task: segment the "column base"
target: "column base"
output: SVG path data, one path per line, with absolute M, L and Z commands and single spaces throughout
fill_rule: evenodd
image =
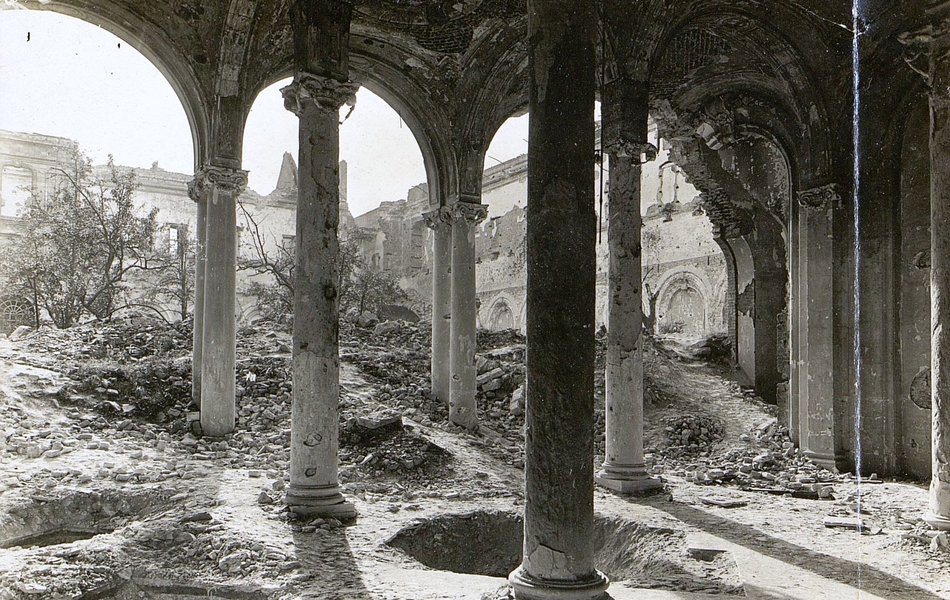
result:
M 588 581 L 570 581 L 538 579 L 524 571 L 523 566 L 519 567 L 509 575 L 508 580 L 514 591 L 514 595 L 517 600 L 600 600 L 609 598 L 605 592 L 609 585 L 609 580 L 602 572 L 596 571 L 593 579 Z
M 223 418 L 207 417 L 205 412 L 201 410 L 201 414 L 199 422 L 201 427 L 201 432 L 203 437 L 222 438 L 227 435 L 233 433 L 235 427 L 233 419 Z
M 950 518 L 929 512 L 923 517 L 923 520 L 934 528 L 941 531 L 950 531 Z
M 285 502 L 290 512 L 297 516 L 304 517 L 312 517 L 335 518 L 341 521 L 349 521 L 356 518 L 357 512 L 353 504 L 345 500 L 337 485 L 323 487 L 313 486 L 299 486 L 291 483 L 285 497 Z
M 595 475 L 595 483 L 601 486 L 623 494 L 642 493 L 662 489 L 664 484 L 661 478 L 649 476 L 645 469 L 621 469 L 617 470 L 605 467 Z
M 820 466 L 832 472 L 837 472 L 838 457 L 834 454 L 817 452 L 812 450 L 804 450 L 803 455 L 811 461 Z

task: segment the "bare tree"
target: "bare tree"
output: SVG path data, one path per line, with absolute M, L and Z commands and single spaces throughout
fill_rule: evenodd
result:
M 129 299 L 127 278 L 132 271 L 159 271 L 167 266 L 152 242 L 157 226 L 157 208 L 141 217 L 134 204 L 135 177 L 133 170 L 119 170 L 110 155 L 105 178 L 94 175 L 89 159 L 77 151 L 70 168 L 56 169 L 58 183 L 54 192 L 44 199 L 34 192 L 20 212 L 18 224 L 19 235 L 13 240 L 2 269 L 13 286 L 21 289 L 33 301 L 35 314 L 45 311 L 57 327 L 66 328 L 76 323 L 87 313 L 101 319 L 108 319 L 119 310 L 127 306 Z
M 266 275 L 273 279 L 268 283 L 254 282 L 249 286 L 249 292 L 258 297 L 258 306 L 266 317 L 276 320 L 293 312 L 294 284 L 294 249 L 292 244 L 276 244 L 269 240 L 262 226 L 263 218 L 254 216 L 244 205 L 239 203 L 244 219 L 252 252 L 250 256 L 238 257 L 238 270 L 249 270 L 258 275 Z M 339 251 L 340 277 L 338 292 L 341 314 L 354 307 L 361 313 L 366 310 L 378 310 L 382 305 L 398 303 L 408 297 L 392 274 L 371 268 L 364 259 L 360 247 L 369 234 L 357 228 L 346 232 L 341 238 Z
M 186 224 L 178 224 L 172 228 L 177 234 L 166 249 L 163 258 L 167 267 L 161 271 L 159 277 L 150 290 L 150 296 L 161 302 L 169 302 L 174 305 L 179 318 L 184 321 L 188 318 L 194 297 L 196 254 L 195 243 Z

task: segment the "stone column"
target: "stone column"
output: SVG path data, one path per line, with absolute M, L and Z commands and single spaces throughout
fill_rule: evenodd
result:
M 579 600 L 604 597 L 608 579 L 595 569 L 593 541 L 593 431 L 595 288 L 594 137 L 593 123 L 596 17 L 594 0 L 528 0 L 529 132 L 527 217 L 527 355 L 524 542 L 522 564 L 508 577 L 518 600 L 558 598 Z
M 449 418 L 452 423 L 473 431 L 478 425 L 476 406 L 476 368 L 475 364 L 476 342 L 476 321 L 477 315 L 475 265 L 475 226 L 487 216 L 487 205 L 458 201 L 450 207 L 452 218 L 451 279 L 450 368 L 451 374 L 449 404 Z
M 339 389 L 339 249 L 338 232 L 339 210 L 339 108 L 359 87 L 352 83 L 302 72 L 296 75 L 292 84 L 282 89 L 286 108 L 296 114 L 300 121 L 297 213 L 296 218 L 295 276 L 293 341 L 293 386 L 290 480 L 286 501 L 291 511 L 299 515 L 315 515 L 349 519 L 356 516 L 354 506 L 344 500 L 338 485 Z
M 200 423 L 205 436 L 222 436 L 233 431 L 235 422 L 236 278 L 236 199 L 245 188 L 247 181 L 247 171 L 211 166 L 205 169 L 204 185 L 207 195 L 206 259 L 203 306 L 200 390 L 201 394 Z
M 451 373 L 450 355 L 451 347 L 451 276 L 452 238 L 451 213 L 448 208 L 443 207 L 424 213 L 426 225 L 433 230 L 433 283 L 431 358 L 431 387 L 433 397 L 448 404 L 450 399 Z
M 933 35 L 930 47 L 929 78 L 931 123 L 930 140 L 931 190 L 931 305 L 932 449 L 932 476 L 930 488 L 929 510 L 924 519 L 935 528 L 950 532 L 950 23 L 944 22 Z
M 834 210 L 841 204 L 836 185 L 832 184 L 798 192 L 798 224 L 799 282 L 789 282 L 799 294 L 797 300 L 798 334 L 792 338 L 799 346 L 791 351 L 797 359 L 798 416 L 790 421 L 798 423 L 798 445 L 811 460 L 830 469 L 836 468 L 834 406 L 834 316 L 833 289 L 834 277 L 833 228 Z
M 207 194 L 203 184 L 203 180 L 205 176 L 204 169 L 199 169 L 196 173 L 195 178 L 188 183 L 188 195 L 196 204 L 196 218 L 195 279 L 193 321 L 192 393 L 193 400 L 200 412 L 201 404 L 201 378 L 202 348 L 204 313 L 204 298 L 206 259 L 207 217 Z
M 643 437 L 643 350 L 642 346 L 643 312 L 641 254 L 641 231 L 640 166 L 642 157 L 655 158 L 655 148 L 646 143 L 648 108 L 647 85 L 620 79 L 606 86 L 604 93 L 603 145 L 609 157 L 610 173 L 610 194 L 608 232 L 609 262 L 608 266 L 607 347 L 605 378 L 605 460 L 595 479 L 601 485 L 622 493 L 638 492 L 662 487 L 662 480 L 648 476 L 644 460 Z

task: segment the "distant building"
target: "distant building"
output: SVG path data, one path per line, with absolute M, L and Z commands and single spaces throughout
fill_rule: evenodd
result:
M 697 191 L 687 182 L 661 146 L 658 159 L 643 168 L 642 184 L 644 298 L 647 311 L 655 305 L 657 330 L 699 336 L 727 330 L 723 315 L 726 281 L 725 260 L 712 235 L 710 222 L 701 210 Z M 521 156 L 484 170 L 482 202 L 489 206 L 489 215 L 476 230 L 478 325 L 486 329 L 525 328 L 525 208 L 528 158 Z M 423 183 L 408 190 L 406 199 L 382 202 L 378 208 L 353 218 L 346 202 L 347 164 L 340 161 L 341 231 L 358 229 L 362 255 L 370 266 L 394 273 L 410 294 L 410 306 L 418 313 L 428 315 L 431 298 L 432 240 L 422 216 L 429 208 L 428 187 Z M 15 234 L 16 212 L 29 196 L 30 187 L 42 195 L 51 192 L 57 170 L 70 163 L 78 146 L 73 140 L 46 135 L 0 131 L 0 241 Z M 195 204 L 187 195 L 187 184 L 194 176 L 164 170 L 156 163 L 150 168 L 135 168 L 137 201 L 144 207 L 158 207 L 166 244 L 176 244 L 180 235 L 194 236 Z M 265 196 L 248 189 L 238 199 L 252 222 L 257 224 L 268 252 L 294 244 L 297 170 L 293 157 L 285 152 L 275 190 Z M 605 322 L 607 254 L 607 196 L 605 190 L 598 248 L 597 322 Z M 0 333 L 22 320 L 23 302 L 0 289 Z M 237 315 L 243 321 L 253 321 L 258 314 L 254 298 L 245 293 L 251 277 L 246 272 L 239 275 Z M 238 222 L 239 253 L 253 252 L 249 222 L 239 207 Z M 595 168 L 596 185 L 599 191 L 600 168 Z
M 686 181 L 679 168 L 669 160 L 661 139 L 656 141 L 660 147 L 658 159 L 645 165 L 642 173 L 643 262 L 645 310 L 656 307 L 656 331 L 684 334 L 695 337 L 728 331 L 724 315 L 727 280 L 725 257 L 713 237 L 711 223 L 700 207 L 699 192 Z M 476 228 L 476 280 L 478 303 L 477 325 L 486 329 L 525 328 L 525 214 L 527 191 L 527 157 L 523 155 L 484 170 L 481 201 L 489 206 L 487 219 Z M 356 223 L 372 240 L 364 245 L 364 254 L 376 265 L 397 275 L 413 297 L 427 302 L 431 294 L 431 235 L 421 216 L 429 207 L 427 185 L 421 184 L 409 190 L 406 200 L 382 203 L 380 207 L 356 218 Z M 606 319 L 607 228 L 609 175 L 605 177 L 603 208 L 596 207 L 601 217 L 597 251 L 597 322 L 602 325 Z M 595 167 L 595 189 L 600 190 L 600 169 Z

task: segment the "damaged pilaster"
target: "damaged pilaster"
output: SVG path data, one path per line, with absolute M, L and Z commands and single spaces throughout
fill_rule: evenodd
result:
M 828 469 L 834 469 L 839 461 L 835 447 L 834 368 L 834 317 L 833 310 L 834 244 L 834 212 L 841 202 L 837 186 L 830 184 L 798 192 L 793 231 L 789 245 L 796 271 L 791 274 L 792 286 L 790 301 L 792 337 L 790 380 L 791 391 L 789 423 L 798 429 L 792 434 L 807 457 Z

